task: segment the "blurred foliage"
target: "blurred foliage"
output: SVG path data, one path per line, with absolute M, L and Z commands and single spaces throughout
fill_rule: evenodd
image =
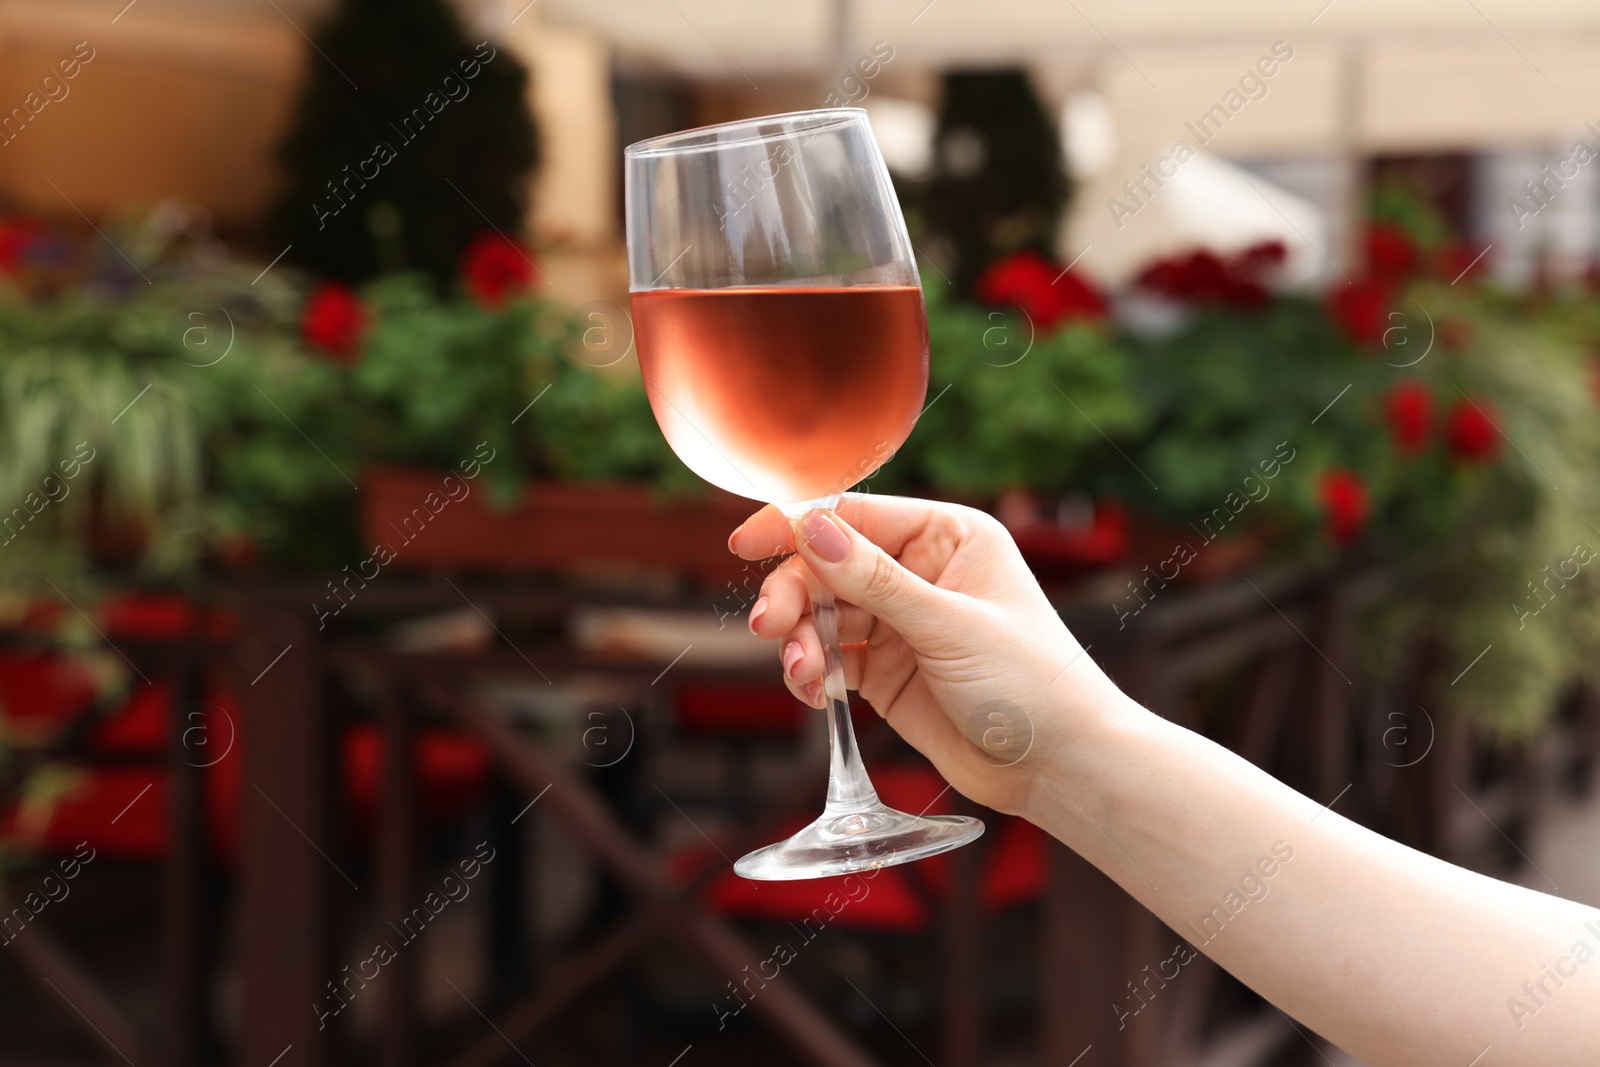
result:
M 365 285 L 359 297 L 368 321 L 357 360 L 341 362 L 299 337 L 304 288 L 288 272 L 275 271 L 253 282 L 259 267 L 181 264 L 158 246 L 142 267 L 151 284 L 111 288 L 79 283 L 50 294 L 0 284 L 0 437 L 7 459 L 0 469 L 0 519 L 21 508 L 0 545 L 0 585 L 37 587 L 43 578 L 72 584 L 101 566 L 133 567 L 150 580 L 180 580 L 223 555 L 259 554 L 278 566 L 311 567 L 346 558 L 355 541 L 355 499 L 364 469 L 373 464 L 456 466 L 486 440 L 498 455 L 483 471 L 493 501 L 508 502 L 526 478 L 649 480 L 680 489 L 697 484 L 661 440 L 636 377 L 603 373 L 573 362 L 580 327 L 549 303 L 526 297 L 488 308 L 462 294 L 440 297 L 429 280 L 416 274 L 389 276 Z M 89 459 L 72 480 L 63 476 L 81 442 Z
M 1422 250 L 1433 250 L 1444 247 L 1451 240 L 1451 226 L 1440 210 L 1428 197 L 1415 178 L 1392 175 L 1374 183 L 1368 197 L 1368 219 L 1372 224 L 1393 226 L 1406 234 Z
M 1363 629 L 1370 666 L 1384 672 L 1423 636 L 1435 644 L 1445 685 L 1489 648 L 1448 696 L 1449 707 L 1512 734 L 1527 733 L 1551 713 L 1564 686 L 1597 675 L 1592 650 L 1600 633 L 1600 584 L 1582 557 L 1599 549 L 1600 436 L 1593 362 L 1600 326 L 1587 285 L 1560 292 L 1512 294 L 1472 278 L 1457 285 L 1423 270 L 1389 281 L 1378 344 L 1355 344 L 1338 328 L 1324 303 L 1282 295 L 1258 310 L 1206 308 L 1170 337 L 1128 341 L 1134 385 L 1149 407 L 1148 431 L 1124 446 L 1129 463 L 1103 465 L 1089 486 L 1180 527 L 1205 520 L 1282 441 L 1296 451 L 1265 497 L 1241 515 L 1241 528 L 1263 538 L 1277 559 L 1331 562 L 1342 555 L 1381 567 L 1393 587 Z M 1320 480 L 1332 469 L 1349 472 L 1371 500 L 1360 538 L 1347 548 L 1331 539 Z M 1421 440 L 1406 448 L 1394 420 L 1395 396 L 1404 389 L 1425 398 Z M 1481 455 L 1454 441 L 1453 421 L 1478 417 L 1489 427 Z M 1135 463 L 1160 489 L 1132 471 Z
M 1450 705 L 1516 734 L 1528 734 L 1551 713 L 1561 690 L 1576 679 L 1600 680 L 1594 654 L 1600 632 L 1600 567 L 1582 563 L 1585 553 L 1600 553 L 1600 436 L 1594 373 L 1599 321 L 1593 317 L 1594 298 L 1585 285 L 1554 293 L 1512 294 L 1478 286 L 1475 292 L 1437 282 L 1418 287 L 1412 297 L 1436 316 L 1467 325 L 1471 340 L 1459 350 L 1417 367 L 1441 397 L 1464 394 L 1490 398 L 1507 446 L 1493 463 L 1474 469 L 1451 468 L 1435 455 L 1423 464 L 1403 464 L 1390 455 L 1376 473 L 1391 504 L 1369 551 L 1409 578 L 1387 607 L 1392 632 L 1421 629 L 1444 634 L 1460 670 L 1486 647 L 1493 647 L 1450 694 Z
M 1258 539 L 1278 561 L 1375 563 L 1395 585 L 1365 631 L 1375 669 L 1425 634 L 1441 649 L 1445 682 L 1491 647 L 1448 697 L 1452 706 L 1513 733 L 1530 729 L 1549 713 L 1559 688 L 1591 673 L 1600 616 L 1593 566 L 1573 564 L 1578 546 L 1600 547 L 1600 444 L 1592 361 L 1600 346 L 1600 313 L 1587 285 L 1515 294 L 1424 265 L 1383 281 L 1376 333 L 1352 338 L 1348 316 L 1329 301 L 1293 294 L 1162 307 L 1153 320 L 1128 293 L 1115 319 L 1086 306 L 1048 331 L 1021 312 L 954 302 L 941 284 L 926 286 L 930 351 L 929 405 L 904 448 L 869 482 L 873 491 L 915 490 L 982 503 L 1017 487 L 1047 498 L 1083 494 L 1122 501 L 1146 522 L 1187 531 L 1241 498 L 1264 461 L 1294 453 L 1224 534 Z M 422 274 L 386 275 L 349 296 L 362 309 L 359 351 L 339 357 L 304 339 L 305 285 L 282 268 L 267 273 L 165 242 L 145 229 L 112 232 L 149 284 L 108 260 L 78 279 L 15 277 L 0 289 L 0 515 L 0 583 L 19 593 L 53 580 L 67 590 L 108 571 L 178 584 L 247 549 L 278 569 L 336 566 L 356 549 L 356 503 L 364 472 L 377 463 L 453 467 L 486 440 L 499 455 L 484 471 L 490 505 L 510 500 L 526 480 L 642 481 L 676 493 L 699 487 L 662 441 L 636 374 L 585 365 L 579 330 L 592 324 L 526 294 L 489 307 L 460 290 L 445 296 Z M 1324 478 L 1343 470 L 1365 496 L 1351 543 L 1332 535 Z M 1394 422 L 1394 397 L 1402 387 L 1426 399 L 1415 439 L 1404 444 Z M 1474 450 L 1453 439 L 1452 418 L 1475 405 L 1495 429 Z
M 1355 378 L 1369 374 L 1372 358 L 1357 353 L 1330 324 L 1319 303 L 1302 296 L 1283 296 L 1258 309 L 1208 308 L 1195 311 L 1178 332 L 1147 337 L 1132 332 L 1123 339 L 1128 379 L 1147 416 L 1140 435 L 1123 443 L 1125 456 L 1101 456 L 1084 484 L 1092 493 L 1119 497 L 1141 512 L 1180 525 L 1207 517 L 1230 494 L 1244 494 L 1244 481 L 1286 441 L 1295 452 L 1288 469 L 1297 476 L 1333 465 L 1350 466 L 1353 450 L 1370 446 L 1375 438 L 1371 421 L 1345 396 L 1313 426 L 1309 422 Z M 1313 478 L 1274 479 L 1260 512 L 1300 529 L 1319 516 Z
M 1045 494 L 1060 494 L 1089 483 L 1107 434 L 1126 439 L 1144 431 L 1148 413 L 1132 388 L 1131 364 L 1105 323 L 1080 321 L 1052 331 L 1037 330 L 1026 315 L 951 302 L 945 287 L 931 281 L 925 285 L 930 353 L 928 404 L 907 443 L 872 482 L 875 492 L 909 487 L 984 501 L 1007 489 L 1026 487 Z

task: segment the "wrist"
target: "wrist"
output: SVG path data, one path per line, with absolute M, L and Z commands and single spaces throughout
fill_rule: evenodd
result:
M 1116 781 L 1124 779 L 1150 726 L 1163 721 L 1125 694 L 1091 662 L 1094 678 L 1086 684 L 1084 679 L 1059 678 L 1049 695 L 1051 715 L 1061 725 L 1060 742 L 1038 760 L 1018 814 L 1072 845 L 1071 837 L 1063 828 L 1083 825 L 1079 816 L 1088 809 L 1103 810 L 1110 803 Z

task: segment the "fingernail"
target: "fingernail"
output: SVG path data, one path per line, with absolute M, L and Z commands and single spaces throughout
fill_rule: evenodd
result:
M 818 704 L 824 683 L 821 678 L 805 686 L 803 690 L 808 703 L 814 706 Z
M 730 553 L 738 554 L 734 543 L 743 527 L 743 523 L 730 534 L 728 541 L 728 549 Z
M 849 542 L 843 531 L 820 510 L 812 510 L 803 520 L 802 529 L 810 549 L 825 561 L 832 563 L 842 562 L 849 553 Z
M 784 651 L 782 655 L 782 662 L 784 675 L 792 679 L 795 666 L 803 657 L 803 650 L 799 642 L 792 642 Z
M 754 634 L 759 620 L 764 614 L 768 606 L 768 598 L 765 596 L 761 596 L 752 608 L 748 621 L 749 630 Z

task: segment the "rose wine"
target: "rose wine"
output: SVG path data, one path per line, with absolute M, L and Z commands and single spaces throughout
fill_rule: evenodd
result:
M 831 288 L 666 289 L 632 293 L 631 302 L 643 378 L 655 416 L 674 451 L 698 476 L 728 491 L 767 503 L 800 503 L 843 492 L 881 465 L 905 441 L 920 411 L 926 389 L 928 344 L 922 292 L 917 286 L 864 286 Z

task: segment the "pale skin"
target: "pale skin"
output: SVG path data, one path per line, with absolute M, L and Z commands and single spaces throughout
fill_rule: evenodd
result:
M 771 506 L 751 517 L 730 539 L 730 548 L 746 560 L 798 551 L 768 574 L 749 621 L 755 635 L 778 642 L 786 683 L 800 699 L 820 708 L 823 655 L 809 615 L 802 560 L 838 598 L 846 680 L 961 793 L 980 804 L 1030 820 L 1081 854 L 1195 946 L 1290 1016 L 1374 1067 L 1542 1065 L 1600 1063 L 1600 910 L 1464 870 L 1384 838 L 1294 791 L 1231 752 L 1142 708 L 1120 691 L 1081 648 L 1047 601 L 1002 525 L 980 511 L 927 501 L 852 494 L 833 512 L 812 512 L 796 523 Z M 1021 760 L 984 751 L 973 713 L 981 707 L 1014 705 L 1031 742 Z

